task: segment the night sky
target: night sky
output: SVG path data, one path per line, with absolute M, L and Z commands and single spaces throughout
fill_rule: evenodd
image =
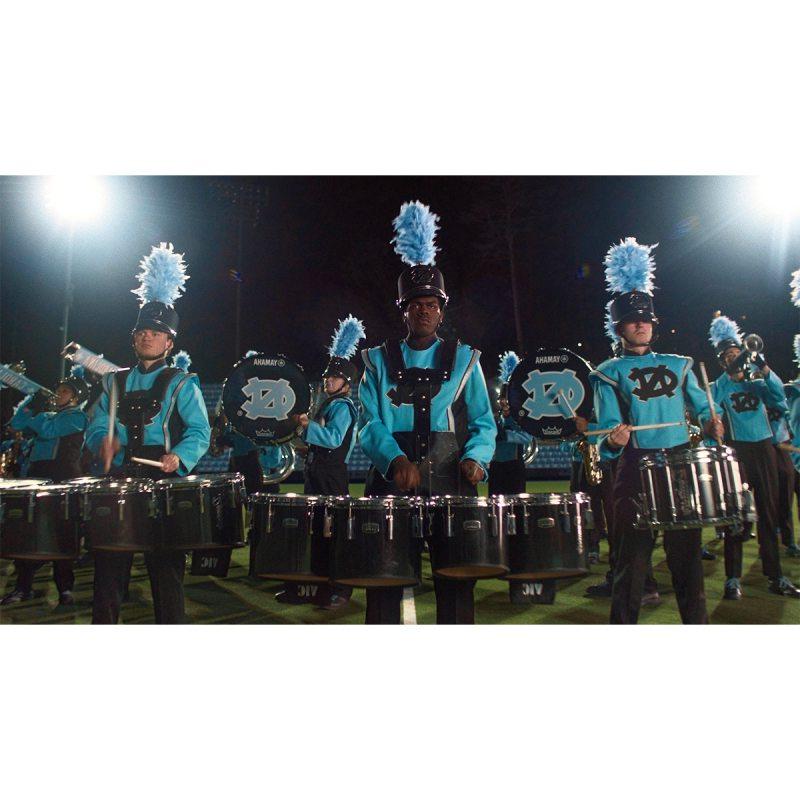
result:
M 277 178 L 129 177 L 108 179 L 109 201 L 101 217 L 75 229 L 74 298 L 68 337 L 123 365 L 131 363 L 129 336 L 138 309 L 134 294 L 138 261 L 160 242 L 172 242 L 185 255 L 191 277 L 184 297 L 175 305 L 182 319 L 177 347 L 188 350 L 202 381 L 224 380 L 237 357 L 250 348 L 282 353 L 302 364 L 315 380 L 326 362 L 326 347 L 338 320 L 351 313 L 364 320 L 370 346 L 404 332 L 394 303 L 401 262 L 390 244 L 393 219 L 405 200 L 420 199 L 441 217 L 437 266 L 442 269 L 451 299 L 446 320 L 449 330 L 482 351 L 486 376 L 495 375 L 498 354 L 509 347 L 568 346 L 596 363 L 610 355 L 602 327 L 606 294 L 601 260 L 610 245 L 627 235 L 647 244 L 656 242 L 656 307 L 663 323 L 658 348 L 714 362 L 706 334 L 713 311 L 719 308 L 765 339 L 767 360 L 785 380 L 795 375 L 790 342 L 800 325 L 787 293 L 791 271 L 800 267 L 800 236 L 756 208 L 751 178 L 709 177 L 282 177 Z M 0 268 L 2 272 L 2 364 L 24 359 L 32 379 L 51 386 L 57 376 L 67 239 L 67 229 L 43 208 L 41 178 L 0 178 Z M 243 273 L 241 354 L 235 347 L 235 285 L 227 271 L 240 265 Z M 516 341 L 510 282 L 511 253 L 517 269 L 523 341 Z M 1 395 L 4 421 L 20 394 L 6 390 Z

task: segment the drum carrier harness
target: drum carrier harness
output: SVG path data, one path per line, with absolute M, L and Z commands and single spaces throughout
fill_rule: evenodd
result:
M 184 371 L 174 367 L 165 367 L 159 373 L 150 389 L 126 391 L 126 383 L 130 368 L 121 369 L 115 372 L 113 378 L 116 383 L 118 400 L 117 407 L 118 418 L 126 428 L 128 439 L 123 467 L 125 474 L 143 477 L 151 472 L 151 468 L 131 462 L 132 457 L 138 457 L 159 460 L 163 455 L 171 450 L 171 443 L 179 441 L 186 427 L 179 414 L 173 413 L 181 387 L 192 376 L 188 372 L 175 388 L 162 427 L 165 443 L 156 445 L 143 445 L 144 430 L 158 415 L 167 399 L 167 391 L 173 378 Z
M 393 432 L 393 437 L 408 458 L 418 464 L 429 460 L 431 473 L 429 488 L 437 493 L 459 493 L 458 487 L 460 483 L 459 456 L 467 438 L 466 404 L 461 393 L 451 406 L 455 431 L 431 431 L 431 403 L 443 384 L 451 378 L 455 368 L 458 340 L 443 340 L 436 356 L 436 366 L 432 368 L 406 367 L 399 340 L 386 340 L 383 345 L 388 373 L 391 381 L 407 392 L 414 409 L 413 431 L 407 432 Z
M 350 447 L 353 432 L 358 414 L 353 414 L 353 418 L 340 445 L 336 448 L 330 449 L 318 445 L 310 444 L 306 462 L 309 467 L 312 463 L 318 467 L 330 464 L 335 465 L 343 464 Z M 350 407 L 351 411 L 355 411 L 355 406 L 351 398 L 344 392 L 327 397 L 313 415 L 312 420 L 319 423 L 325 412 L 334 400 L 344 399 Z

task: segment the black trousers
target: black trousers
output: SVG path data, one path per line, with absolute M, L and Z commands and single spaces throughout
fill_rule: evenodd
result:
M 618 538 L 617 557 L 614 573 L 610 620 L 612 624 L 637 624 L 655 539 L 650 531 L 636 529 L 635 524 L 641 485 L 639 462 L 641 457 L 654 451 L 635 449 L 627 446 L 621 455 L 616 472 L 614 491 L 614 517 L 615 533 Z M 701 528 L 687 531 L 668 531 L 663 534 L 664 547 L 682 622 L 686 624 L 704 624 L 708 622 L 701 555 Z
M 777 526 L 783 546 L 789 546 L 795 544 L 795 537 L 793 517 L 793 508 L 795 479 L 797 474 L 789 452 L 773 445 L 775 451 L 778 474 L 777 495 Z
M 152 593 L 155 619 L 156 624 L 181 624 L 185 622 L 185 599 L 183 585 L 185 569 L 185 551 L 155 551 L 144 554 Z M 92 624 L 114 624 L 118 623 L 121 604 L 127 587 L 133 560 L 133 553 L 119 553 L 96 550 L 94 554 L 95 566 Z
M 47 562 L 16 559 L 14 562 L 17 575 L 15 590 L 27 593 L 32 590 L 35 573 Z M 74 586 L 73 560 L 56 560 L 52 562 L 53 568 L 53 579 L 59 594 L 72 590 Z
M 240 472 L 244 478 L 246 491 L 249 494 L 265 491 L 262 485 L 263 470 L 258 459 L 258 452 L 255 449 L 241 456 L 231 456 L 229 468 L 231 472 Z
M 778 472 L 776 450 L 771 441 L 767 439 L 759 442 L 728 442 L 738 457 L 743 480 L 749 484 L 754 496 L 758 520 L 756 528 L 763 574 L 770 579 L 780 578 L 782 574 L 780 561 L 777 528 L 778 524 L 778 506 L 777 502 Z M 730 531 L 726 529 L 724 545 L 726 576 L 730 578 L 740 578 L 742 573 L 743 543 L 750 533 L 753 523 L 746 523 L 742 535 L 730 535 Z
M 475 580 L 456 580 L 433 577 L 436 600 L 436 624 L 474 624 L 474 594 Z M 367 602 L 365 624 L 399 624 L 401 620 L 401 605 L 404 589 L 396 587 L 375 587 L 366 589 L 366 598 Z M 386 482 L 372 466 L 365 485 L 365 496 L 385 496 L 393 493 L 391 484 Z M 477 496 L 477 488 L 466 483 L 456 494 Z M 431 539 L 430 546 L 436 546 Z

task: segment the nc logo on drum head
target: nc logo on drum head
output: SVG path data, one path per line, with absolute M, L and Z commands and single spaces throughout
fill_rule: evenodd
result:
M 536 420 L 546 417 L 557 417 L 572 418 L 568 405 L 573 409 L 579 408 L 585 400 L 585 390 L 575 371 L 570 369 L 559 371 L 542 371 L 537 369 L 529 372 L 527 380 L 521 386 L 529 395 L 522 406 L 527 412 L 529 417 Z M 567 402 L 559 396 L 559 390 Z
M 284 378 L 275 380 L 269 379 L 250 378 L 246 385 L 242 387 L 242 391 L 249 399 L 240 405 L 247 418 L 253 420 L 265 418 L 280 421 L 286 420 L 296 401 L 296 395 L 288 381 Z

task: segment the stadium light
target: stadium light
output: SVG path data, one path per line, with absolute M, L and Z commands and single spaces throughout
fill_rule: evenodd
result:
M 47 182 L 45 190 L 45 205 L 50 211 L 69 224 L 67 243 L 67 256 L 65 268 L 65 286 L 62 328 L 62 352 L 68 341 L 69 320 L 74 290 L 72 279 L 74 240 L 76 224 L 86 222 L 98 216 L 105 204 L 105 188 L 101 180 L 92 176 L 54 176 Z M 64 359 L 60 357 L 59 366 L 59 377 L 63 379 L 66 365 Z
M 757 179 L 756 192 L 758 201 L 762 208 L 770 213 L 787 218 L 800 216 L 800 176 L 788 173 L 777 175 L 770 175 L 762 176 Z
M 90 220 L 98 215 L 105 204 L 105 190 L 103 184 L 98 178 L 91 176 L 55 176 L 48 181 L 45 194 L 47 207 L 57 214 L 61 218 L 73 223 Z

